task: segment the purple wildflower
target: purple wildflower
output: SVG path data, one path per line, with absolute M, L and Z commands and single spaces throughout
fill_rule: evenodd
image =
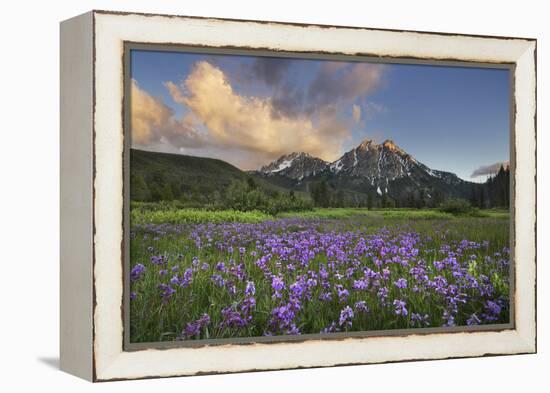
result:
M 348 290 L 344 288 L 340 285 L 338 285 L 337 289 L 338 297 L 340 302 L 345 302 L 347 299 L 349 295 L 349 290 Z
M 352 288 L 356 290 L 364 290 L 368 288 L 368 281 L 365 279 L 361 279 L 363 280 L 355 280 L 353 284 Z
M 225 285 L 225 281 L 223 277 L 221 275 L 217 274 L 211 276 L 211 281 L 216 285 L 219 287 L 223 287 Z
M 163 302 L 166 303 L 171 296 L 176 293 L 176 290 L 172 288 L 172 286 L 165 284 L 159 284 L 158 288 L 159 288 L 161 295 L 162 299 L 163 297 Z
M 179 339 L 186 339 L 191 338 L 195 336 L 199 336 L 201 332 L 202 328 L 203 328 L 210 324 L 210 316 L 205 313 L 200 318 L 193 322 L 187 323 L 186 327 Z
M 163 255 L 159 255 L 161 256 L 151 256 L 151 263 L 154 265 L 165 265 L 167 262 L 167 258 Z
M 333 321 L 329 326 L 325 328 L 320 331 L 321 334 L 331 333 L 340 331 L 340 330 L 337 325 L 336 322 Z
M 255 295 L 256 290 L 254 282 L 250 281 L 248 281 L 246 285 L 245 291 L 245 295 L 247 296 L 251 296 Z
M 246 326 L 248 322 L 232 305 L 227 307 L 223 308 L 221 312 L 222 316 L 222 321 L 220 324 L 220 328 L 241 328 Z
M 399 278 L 395 283 L 395 287 L 396 286 L 401 289 L 407 288 L 407 280 L 403 278 Z
M 356 302 L 354 306 L 356 311 L 359 312 L 368 313 L 369 311 L 369 309 L 366 303 L 367 302 L 363 300 L 361 301 Z
M 354 312 L 348 305 L 341 310 L 339 320 L 339 325 L 341 326 L 346 325 L 347 327 L 351 327 L 352 325 L 352 320 L 354 316 Z
M 469 318 L 466 322 L 468 326 L 478 325 L 482 322 L 481 321 L 474 312 L 473 314 L 471 314 Z
M 136 281 L 144 274 L 146 269 L 144 265 L 142 264 L 137 264 L 131 269 L 130 276 L 131 281 Z
M 394 311 L 396 315 L 400 315 L 404 316 L 404 317 L 408 315 L 408 311 L 406 308 L 406 302 L 402 300 L 398 299 L 397 299 L 393 301 L 393 306 L 394 304 L 395 309 Z
M 493 315 L 497 315 L 500 314 L 501 310 L 501 306 L 497 303 L 493 301 L 489 300 L 488 300 L 485 305 L 485 306 L 489 313 Z
M 429 315 L 427 314 L 421 315 L 423 314 L 415 313 L 411 313 L 411 325 L 415 327 L 426 327 L 430 325 L 429 319 Z
M 281 277 L 279 276 L 273 276 L 272 281 L 272 288 L 276 291 L 280 291 L 284 289 L 285 287 L 285 285 Z

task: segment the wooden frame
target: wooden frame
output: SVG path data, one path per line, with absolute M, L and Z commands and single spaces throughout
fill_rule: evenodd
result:
M 536 220 L 536 41 L 532 39 L 487 37 L 341 27 L 306 25 L 92 11 L 61 23 L 61 359 L 61 369 L 92 381 L 310 367 L 507 354 L 532 353 L 536 351 L 536 259 L 535 242 Z M 335 340 L 310 339 L 297 342 L 209 345 L 163 349 L 146 348 L 127 351 L 124 345 L 124 275 L 123 207 L 124 201 L 124 117 L 123 112 L 125 43 L 133 43 L 197 46 L 299 53 L 407 59 L 424 62 L 476 62 L 514 66 L 514 102 L 513 167 L 515 183 L 513 226 L 515 272 L 514 319 L 512 328 L 495 331 L 463 331 L 379 336 L 341 337 Z

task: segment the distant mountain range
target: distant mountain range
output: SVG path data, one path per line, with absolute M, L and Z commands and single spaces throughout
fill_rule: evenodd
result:
M 313 184 L 323 181 L 327 182 L 334 190 L 341 190 L 352 196 L 356 195 L 373 193 L 380 197 L 386 194 L 390 198 L 399 200 L 408 198 L 412 194 L 423 193 L 427 199 L 444 198 L 451 196 L 468 198 L 473 183 L 462 180 L 453 173 L 432 169 L 421 163 L 390 140 L 378 144 L 366 138 L 361 144 L 344 154 L 337 160 L 333 162 L 327 162 L 321 159 L 302 152 L 288 154 L 267 165 L 252 173 L 278 186 L 308 192 Z
M 459 197 L 476 201 L 476 194 L 482 193 L 481 185 L 463 180 L 453 173 L 429 168 L 390 140 L 378 144 L 367 138 L 356 147 L 347 152 L 334 162 L 328 162 L 304 152 L 296 152 L 284 155 L 254 171 L 243 171 L 221 160 L 182 155 L 131 150 L 131 200 L 158 200 L 183 199 L 207 203 L 212 195 L 221 195 L 233 181 L 251 181 L 268 192 L 294 192 L 304 196 L 313 195 L 321 186 L 331 194 L 335 205 L 342 206 L 364 206 L 368 198 L 375 201 L 388 201 L 397 206 L 415 206 L 420 199 L 423 205 L 435 206 L 448 197 Z

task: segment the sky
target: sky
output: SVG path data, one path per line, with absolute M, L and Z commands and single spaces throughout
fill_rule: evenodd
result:
M 131 112 L 132 148 L 222 159 L 244 170 L 256 169 L 288 153 L 302 151 L 332 162 L 367 138 L 379 143 L 389 139 L 430 168 L 453 172 L 465 180 L 481 182 L 509 159 L 509 126 L 510 94 L 509 71 L 505 69 L 359 62 L 158 51 L 131 50 Z

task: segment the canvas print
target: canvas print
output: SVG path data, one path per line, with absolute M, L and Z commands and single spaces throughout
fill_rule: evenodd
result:
M 352 332 L 386 332 L 430 328 L 464 328 L 509 324 L 511 311 L 510 198 L 510 70 L 494 66 L 428 65 L 346 59 L 313 59 L 141 49 L 130 51 L 130 78 L 126 78 L 128 122 L 126 132 L 129 160 L 129 229 L 128 265 L 129 337 L 131 343 L 147 343 L 266 337 L 340 336 Z

